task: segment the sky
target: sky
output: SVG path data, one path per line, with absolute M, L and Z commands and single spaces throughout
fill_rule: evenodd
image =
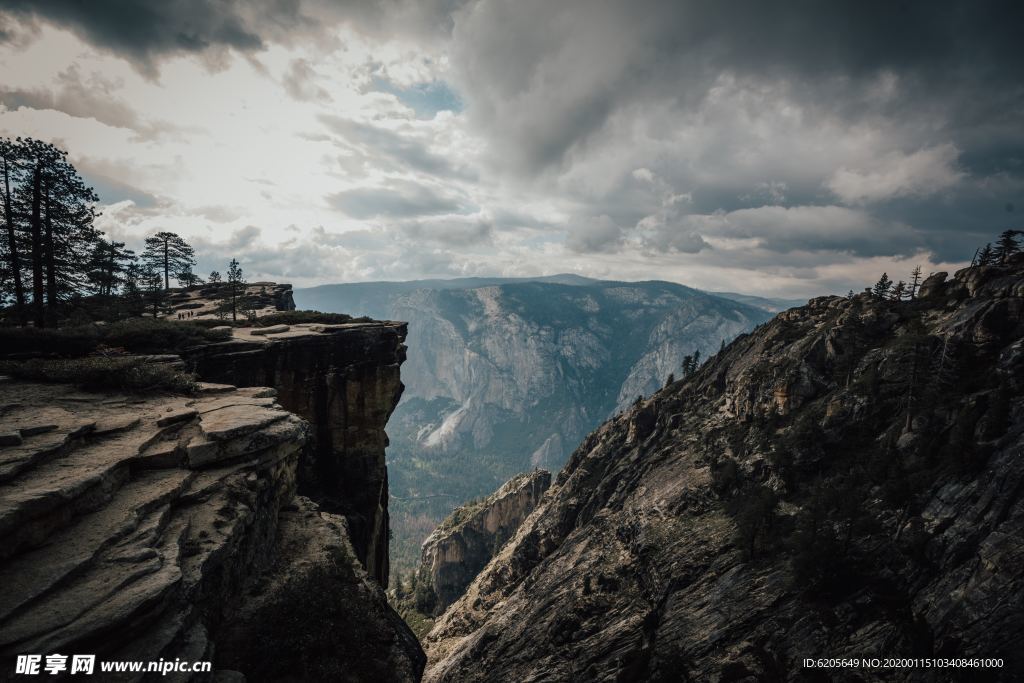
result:
M 791 297 L 860 291 L 885 271 L 900 280 L 918 263 L 927 272 L 962 268 L 978 248 L 1003 230 L 1024 228 L 1024 4 L 1019 2 L 781 1 L 607 0 L 246 0 L 0 0 L 0 136 L 34 136 L 60 145 L 101 198 L 100 228 L 135 247 L 156 230 L 176 231 L 195 245 L 202 274 L 238 257 L 249 280 L 270 280 L 304 286 L 336 282 L 470 276 L 533 276 L 567 272 L 620 280 L 664 279 L 707 289 Z

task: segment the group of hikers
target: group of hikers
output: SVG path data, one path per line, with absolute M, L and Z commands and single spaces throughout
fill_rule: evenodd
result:
M 188 311 L 186 312 L 178 312 L 177 315 L 178 320 L 188 319 L 193 317 L 193 311 Z

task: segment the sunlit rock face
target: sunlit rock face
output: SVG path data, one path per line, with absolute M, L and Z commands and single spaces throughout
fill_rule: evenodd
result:
M 421 576 L 427 579 L 436 597 L 434 610 L 441 612 L 462 595 L 468 585 L 536 507 L 550 484 L 552 475 L 544 469 L 514 477 L 489 497 L 456 509 L 424 542 L 422 548 Z
M 914 302 L 883 301 L 867 295 L 816 298 L 733 342 L 693 377 L 673 383 L 586 436 L 539 505 L 427 636 L 428 681 L 543 680 L 805 680 L 804 657 L 860 657 L 883 651 L 896 657 L 1002 657 L 1003 669 L 986 671 L 992 680 L 1019 680 L 1024 674 L 1024 585 L 1019 568 L 1024 552 L 1024 305 L 1024 257 L 1003 266 L 966 269 L 949 278 L 934 277 Z M 928 680 L 932 673 L 908 669 L 893 673 L 893 680 Z

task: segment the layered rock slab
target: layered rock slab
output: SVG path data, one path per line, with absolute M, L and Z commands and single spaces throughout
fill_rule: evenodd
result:
M 295 549 L 348 542 L 344 529 L 282 522 L 281 508 L 293 510 L 299 456 L 309 440 L 309 424 L 281 408 L 266 389 L 218 386 L 195 397 L 84 395 L 68 386 L 6 382 L 0 427 L 23 435 L 21 443 L 0 449 L 0 652 L 6 672 L 18 653 L 91 652 L 106 660 L 214 659 L 221 634 L 244 604 L 253 584 L 286 567 L 289 574 L 300 573 L 307 561 Z M 359 620 L 390 624 L 392 646 L 371 643 L 362 656 L 413 681 L 422 668 L 422 652 L 385 603 L 380 588 L 366 580 L 349 599 Z M 363 570 L 351 551 L 339 555 L 333 571 L 344 578 L 355 576 Z M 291 625 L 294 636 L 320 633 L 321 623 L 310 620 Z M 359 641 L 352 632 L 330 634 L 337 650 Z M 259 671 L 240 662 L 236 668 L 258 680 L 267 680 Z

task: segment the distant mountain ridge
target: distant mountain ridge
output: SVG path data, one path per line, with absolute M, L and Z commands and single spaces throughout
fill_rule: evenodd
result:
M 386 306 L 382 298 L 420 289 L 470 289 L 478 287 L 531 282 L 584 286 L 617 282 L 624 284 L 656 283 L 677 284 L 667 281 L 654 280 L 634 282 L 603 280 L 567 273 L 546 276 L 532 277 L 472 277 L 399 281 L 379 281 L 327 284 L 301 289 L 303 308 L 328 311 L 326 307 L 335 306 L 340 298 L 346 301 L 354 308 L 349 311 L 335 311 L 372 317 Z M 716 296 L 736 301 L 772 312 L 776 312 L 805 304 L 807 300 L 770 297 L 723 291 L 698 290 Z
M 602 421 L 664 385 L 670 374 L 679 375 L 682 357 L 697 351 L 706 359 L 724 343 L 772 317 L 769 311 L 671 282 L 611 282 L 563 275 L 534 279 L 487 278 L 332 285 L 295 291 L 296 307 L 408 321 L 408 362 L 402 367 L 403 399 L 388 424 L 388 463 L 392 495 L 393 561 L 398 570 L 411 569 L 419 557 L 419 544 L 453 507 L 475 497 L 489 493 L 513 475 L 537 467 L 558 471 L 580 439 Z

